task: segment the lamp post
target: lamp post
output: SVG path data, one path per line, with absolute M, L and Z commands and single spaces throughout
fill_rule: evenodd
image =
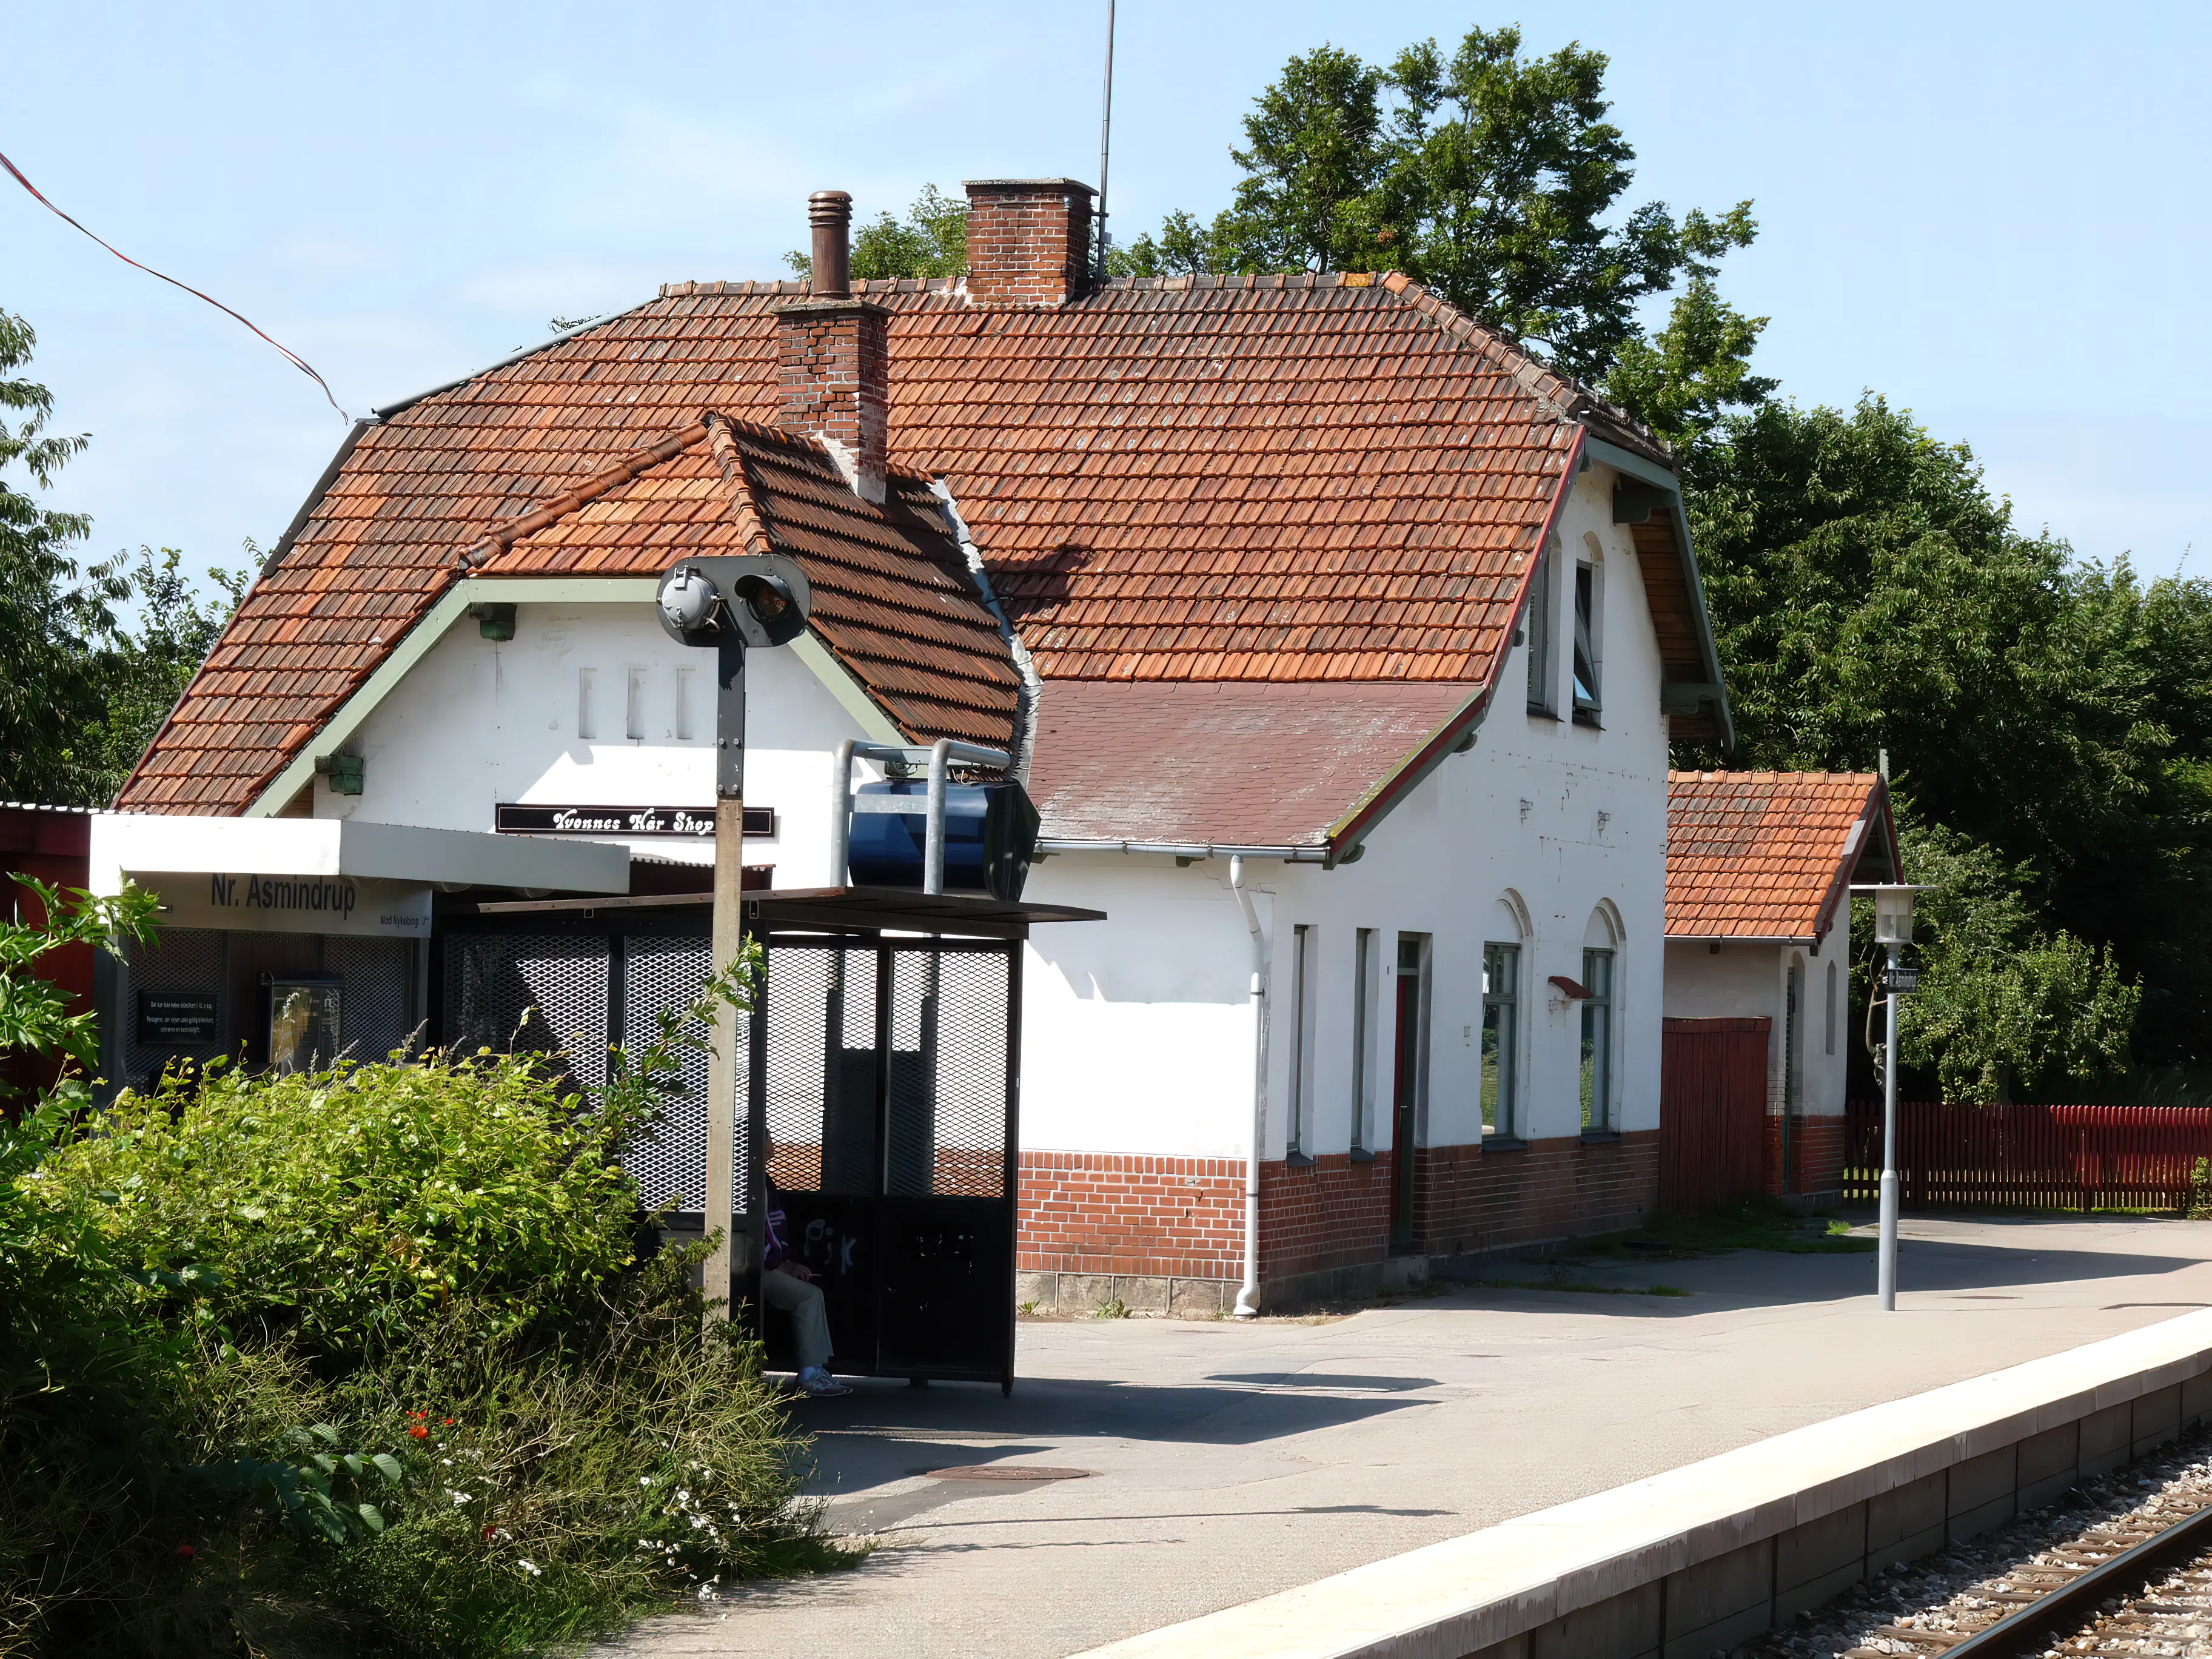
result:
M 715 825 L 710 971 L 718 977 L 732 970 L 742 952 L 743 792 L 746 707 L 744 672 L 747 648 L 786 645 L 805 631 L 811 598 L 806 578 L 794 561 L 781 556 L 691 557 L 677 563 L 660 580 L 655 610 L 663 629 L 684 646 L 714 648 L 717 654 Z M 726 999 L 717 1010 L 709 1068 L 702 1225 L 721 1239 L 702 1269 L 710 1319 L 726 1318 L 732 1277 L 730 1231 L 736 1213 L 734 1155 L 736 1061 L 739 1033 L 737 1006 Z
M 1882 1310 L 1895 1310 L 1899 1180 L 1896 1167 L 1899 1012 L 1899 996 L 1914 988 L 1915 973 L 1902 967 L 1903 947 L 1911 942 L 1913 897 L 1922 888 L 1898 884 L 1852 888 L 1852 892 L 1871 894 L 1875 901 L 1876 943 L 1887 948 L 1887 967 L 1881 981 L 1887 1001 L 1882 1072 L 1884 1093 L 1883 1164 L 1879 1187 L 1877 1296 Z

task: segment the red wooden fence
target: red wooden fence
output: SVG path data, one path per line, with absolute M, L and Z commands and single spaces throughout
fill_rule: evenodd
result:
M 1663 1019 L 1660 1162 L 1660 1206 L 1669 1211 L 1698 1211 L 1759 1193 L 1765 1178 L 1767 1071 L 1771 1021 L 1764 1017 Z
M 2019 1208 L 2181 1207 L 2187 1200 L 2197 1160 L 2212 1158 L 2212 1108 L 2014 1104 L 1986 1107 L 1899 1103 L 1898 1163 L 1904 1206 L 1951 1204 Z M 1881 1160 L 1882 1107 L 1862 1103 L 1848 1109 L 1844 1188 L 1847 1200 L 1875 1200 Z

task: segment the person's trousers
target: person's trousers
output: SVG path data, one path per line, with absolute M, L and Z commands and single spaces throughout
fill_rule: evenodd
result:
M 773 1268 L 762 1273 L 762 1296 L 768 1305 L 790 1314 L 799 1365 L 803 1369 L 822 1366 L 832 1353 L 823 1294 L 818 1285 Z

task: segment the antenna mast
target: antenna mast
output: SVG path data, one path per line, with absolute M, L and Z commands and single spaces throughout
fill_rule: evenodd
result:
M 1104 281 L 1108 273 L 1107 192 L 1110 142 L 1110 121 L 1115 15 L 1115 0 L 1107 0 L 1108 26 L 1102 103 L 1100 179 L 1097 209 L 1096 276 L 1101 282 Z

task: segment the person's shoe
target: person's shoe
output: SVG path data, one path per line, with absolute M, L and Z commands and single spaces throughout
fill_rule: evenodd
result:
M 795 1379 L 797 1387 L 810 1396 L 824 1398 L 846 1395 L 853 1392 L 849 1387 L 837 1382 L 826 1368 L 810 1367 L 800 1370 Z

